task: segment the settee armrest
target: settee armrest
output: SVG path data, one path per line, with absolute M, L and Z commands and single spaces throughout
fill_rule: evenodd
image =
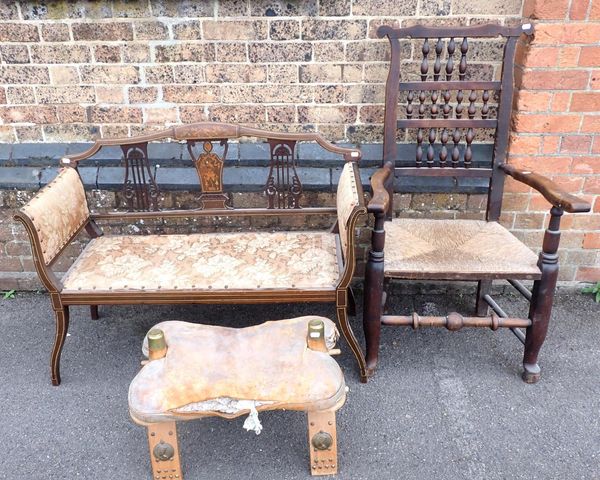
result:
M 570 213 L 589 212 L 592 207 L 587 201 L 563 191 L 558 185 L 548 178 L 534 172 L 518 169 L 510 164 L 501 164 L 500 167 L 504 172 L 516 180 L 533 188 L 543 195 L 546 200 L 556 207 Z
M 367 209 L 369 213 L 384 213 L 388 210 L 390 202 L 390 196 L 386 186 L 386 184 L 391 176 L 393 176 L 394 171 L 393 166 L 390 162 L 386 162 L 383 167 L 377 170 L 371 177 L 372 197 L 368 204 Z

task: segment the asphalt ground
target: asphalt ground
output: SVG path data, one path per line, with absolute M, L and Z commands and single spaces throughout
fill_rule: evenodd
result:
M 339 479 L 600 479 L 600 306 L 589 297 L 574 293 L 557 297 L 549 334 L 541 355 L 542 381 L 530 386 L 520 380 L 521 344 L 509 331 L 493 332 L 487 329 L 466 329 L 453 333 L 440 329 L 383 328 L 379 370 L 367 385 L 359 383 L 353 356 L 342 340 L 340 361 L 350 390 L 345 406 L 338 412 Z M 72 307 L 70 332 L 62 355 L 62 386 L 52 387 L 49 381 L 48 357 L 54 334 L 54 320 L 47 295 L 31 293 L 0 301 L 0 479 L 151 479 L 151 472 L 144 429 L 132 423 L 127 410 L 127 386 L 140 367 L 142 337 L 156 322 L 173 319 L 240 327 L 268 320 L 313 314 L 335 317 L 332 305 L 194 306 L 152 306 L 100 307 L 101 320 L 91 321 L 87 307 Z M 259 414 L 265 430 L 258 436 L 242 429 L 244 418 L 229 421 L 218 418 L 179 423 L 179 438 L 185 479 L 310 479 L 304 413 L 278 411 Z M 455 310 L 469 312 L 474 301 L 471 295 L 392 296 L 392 311 L 440 314 Z M 526 314 L 526 303 L 519 298 L 504 296 L 499 301 L 511 315 Z M 351 319 L 356 332 L 360 332 L 361 315 Z

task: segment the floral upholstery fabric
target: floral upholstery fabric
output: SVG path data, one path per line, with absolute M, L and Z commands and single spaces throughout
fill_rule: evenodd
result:
M 76 170 L 72 168 L 63 168 L 57 177 L 33 197 L 30 202 L 22 208 L 21 212 L 30 218 L 36 230 L 42 249 L 43 259 L 46 264 L 50 263 L 60 250 L 89 218 L 89 213 L 83 185 Z
M 197 289 L 232 290 L 281 289 L 334 289 L 340 275 L 337 262 L 335 234 L 324 232 L 250 232 L 246 233 L 216 233 L 181 235 L 105 236 L 93 239 L 63 278 L 63 292 L 81 290 L 88 291 Z
M 144 423 L 195 418 L 203 416 L 220 415 L 231 417 L 244 414 L 243 410 L 222 415 L 222 410 L 208 411 L 203 408 L 202 402 L 219 399 L 254 401 L 258 410 L 288 409 L 303 410 L 320 410 L 342 406 L 345 396 L 345 381 L 339 365 L 328 353 L 311 350 L 307 345 L 308 322 L 314 318 L 324 321 L 326 332 L 336 332 L 333 321 L 323 317 L 307 316 L 293 319 L 273 321 L 245 328 L 230 328 L 175 321 L 162 322 L 154 327 L 163 330 L 167 348 L 166 357 L 148 362 L 131 382 L 128 398 L 131 417 L 139 423 Z
M 360 204 L 360 200 L 356 183 L 354 170 L 358 166 L 354 163 L 349 162 L 344 165 L 338 184 L 336 200 L 338 223 L 340 238 L 344 252 L 344 258 L 346 258 L 348 245 L 347 238 L 347 222 L 354 208 Z

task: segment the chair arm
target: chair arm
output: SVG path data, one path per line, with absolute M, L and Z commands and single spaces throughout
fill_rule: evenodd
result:
M 384 213 L 388 210 L 390 202 L 390 197 L 386 187 L 388 180 L 393 174 L 394 170 L 393 166 L 390 162 L 386 162 L 383 167 L 377 170 L 371 177 L 372 197 L 368 204 L 367 209 L 368 213 Z
M 529 171 L 518 169 L 511 165 L 507 164 L 501 164 L 500 168 L 506 173 L 516 180 L 525 184 L 533 188 L 543 195 L 545 199 L 554 206 L 562 209 L 570 213 L 585 212 L 589 212 L 591 208 L 590 204 L 584 200 L 568 193 L 564 191 L 555 183 L 548 178 L 539 174 Z

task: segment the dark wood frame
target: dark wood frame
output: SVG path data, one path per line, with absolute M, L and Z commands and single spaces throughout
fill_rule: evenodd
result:
M 513 95 L 514 71 L 514 59 L 517 42 L 522 33 L 529 35 L 533 32 L 530 24 L 519 27 L 505 27 L 491 24 L 465 27 L 438 27 L 416 26 L 398 29 L 383 26 L 378 29 L 378 37 L 388 37 L 391 47 L 391 61 L 386 87 L 383 166 L 371 178 L 373 195 L 367 209 L 375 218 L 370 250 L 366 267 L 363 327 L 366 339 L 367 374 L 372 375 L 377 365 L 381 325 L 444 326 L 450 330 L 457 330 L 465 326 L 490 327 L 493 331 L 500 327 L 510 328 L 524 345 L 523 380 L 533 384 L 540 379 L 538 355 L 546 336 L 558 273 L 558 255 L 560 218 L 564 212 L 587 212 L 591 208 L 588 202 L 565 192 L 550 180 L 538 174 L 518 169 L 506 163 Z M 395 316 L 383 314 L 386 296 L 383 285 L 389 280 L 384 273 L 385 221 L 391 219 L 393 212 L 394 177 L 399 175 L 464 176 L 490 178 L 486 216 L 487 221 L 496 221 L 500 218 L 504 182 L 506 175 L 535 189 L 552 205 L 549 224 L 545 232 L 538 264 L 541 274 L 534 278 L 533 290 L 529 291 L 518 279 L 507 279 L 530 303 L 528 319 L 509 318 L 490 295 L 494 275 L 461 276 L 459 272 L 442 280 L 478 280 L 476 317 L 467 317 L 454 313 L 444 317 Z M 428 62 L 424 60 L 421 68 L 422 82 L 400 82 L 400 39 L 435 39 L 456 37 L 503 37 L 505 42 L 501 82 L 466 81 L 461 64 L 462 77 L 457 81 L 439 81 L 441 67 L 436 59 L 437 77 L 428 81 Z M 496 127 L 496 131 L 491 168 L 469 168 L 466 164 L 459 168 L 443 165 L 436 167 L 432 163 L 410 167 L 397 167 L 397 128 L 468 128 Z M 497 120 L 467 118 L 443 118 L 398 120 L 398 90 L 431 91 L 445 89 L 486 89 L 499 91 Z M 485 319 L 489 306 L 494 313 Z M 432 278 L 422 271 L 419 278 Z M 520 329 L 526 328 L 525 335 Z
M 93 239 L 103 234 L 95 220 L 129 220 L 155 218 L 186 218 L 202 216 L 285 216 L 337 214 L 337 208 L 295 208 L 291 209 L 251 208 L 244 209 L 216 208 L 162 211 L 114 212 L 90 215 L 87 222 L 68 240 L 52 261 L 45 263 L 39 237 L 33 222 L 22 209 L 13 217 L 25 226 L 31 243 L 34 264 L 40 280 L 49 293 L 56 320 L 56 333 L 51 355 L 51 380 L 53 385 L 60 385 L 60 358 L 69 325 L 69 305 L 90 305 L 92 319 L 98 319 L 98 305 L 151 304 L 244 304 L 306 302 L 334 302 L 340 328 L 358 363 L 362 382 L 366 380 L 366 367 L 363 353 L 348 321 L 348 309 L 353 310 L 353 297 L 349 286 L 355 269 L 355 229 L 359 216 L 366 214 L 361 183 L 357 165 L 361 155 L 359 150 L 335 146 L 316 133 L 281 133 L 229 124 L 207 122 L 172 127 L 163 131 L 133 138 L 103 139 L 97 140 L 92 147 L 83 153 L 66 157 L 61 160 L 62 165 L 76 169 L 78 164 L 96 153 L 104 146 L 120 146 L 167 139 L 184 140 L 236 139 L 242 137 L 255 137 L 270 140 L 275 139 L 287 141 L 314 141 L 327 151 L 341 154 L 347 162 L 353 162 L 355 181 L 361 202 L 350 213 L 347 224 L 347 252 L 340 254 L 342 247 L 338 237 L 338 258 L 341 274 L 336 286 L 325 290 L 312 289 L 303 291 L 296 289 L 241 291 L 230 289 L 225 292 L 176 289 L 171 290 L 118 292 L 111 293 L 87 291 L 62 293 L 63 286 L 51 268 L 58 257 L 79 233 L 84 230 Z M 337 233 L 337 221 L 332 230 Z

